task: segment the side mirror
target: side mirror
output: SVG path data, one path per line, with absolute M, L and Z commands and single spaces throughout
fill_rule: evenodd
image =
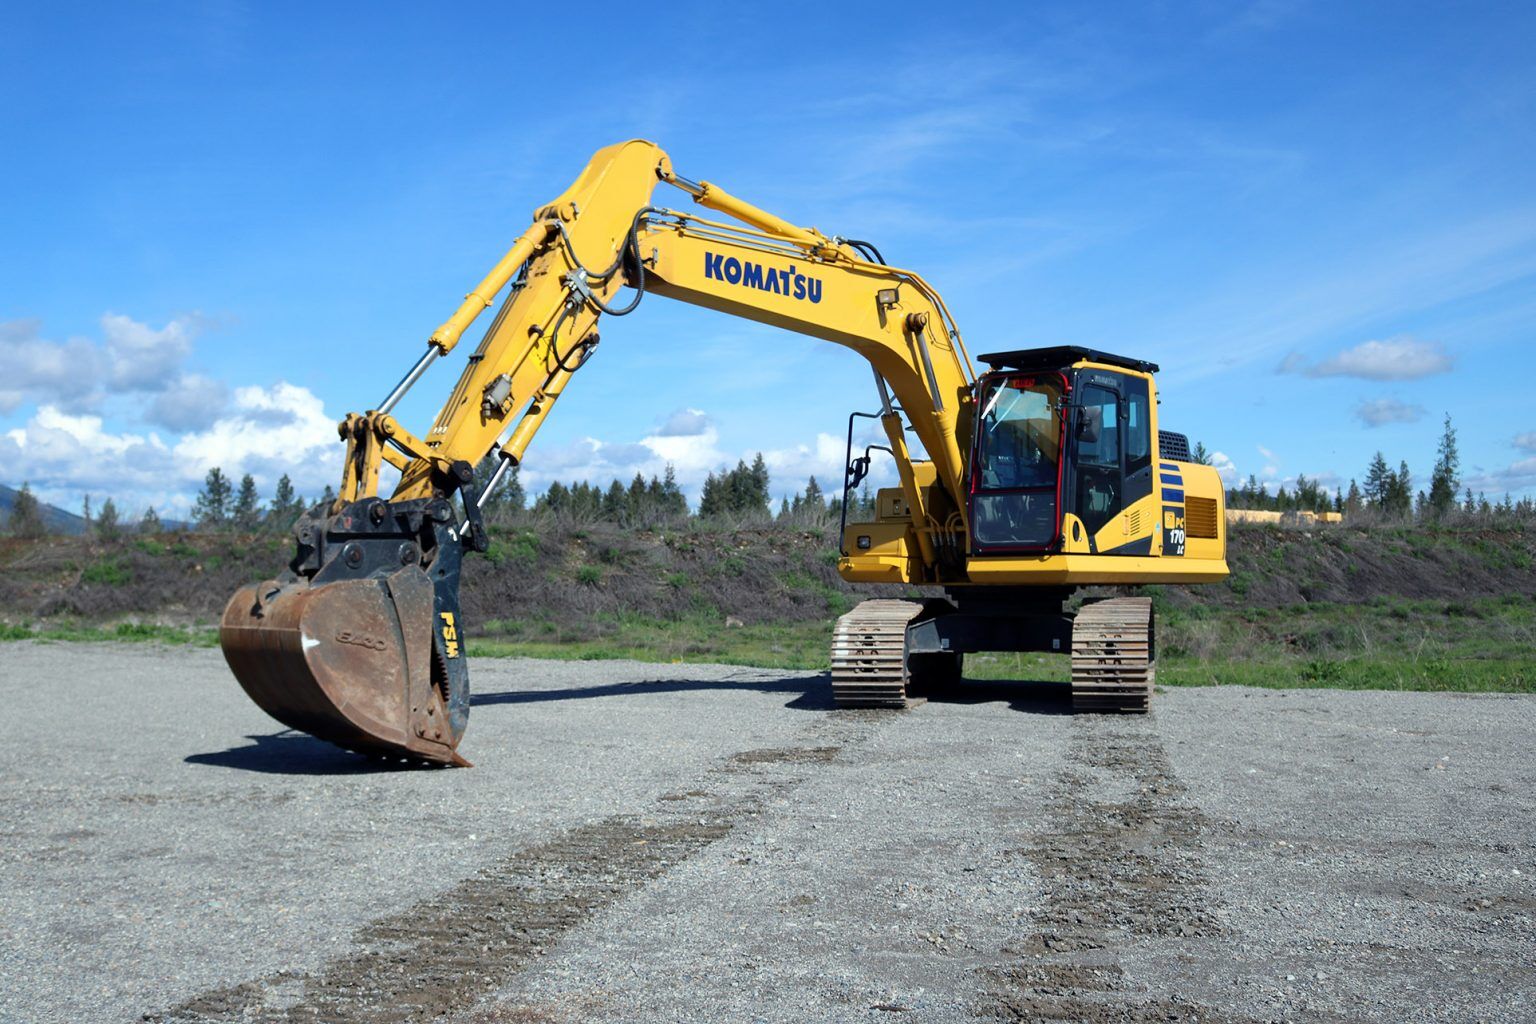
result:
M 845 488 L 850 490 L 859 486 L 870 471 L 871 459 L 867 453 L 865 455 L 855 458 L 845 470 Z
M 1076 436 L 1079 441 L 1089 443 L 1097 443 L 1101 434 L 1103 418 L 1103 408 L 1099 406 L 1084 406 L 1077 409 L 1077 417 Z

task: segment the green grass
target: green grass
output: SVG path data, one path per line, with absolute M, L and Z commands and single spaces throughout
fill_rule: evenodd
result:
M 141 643 L 145 642 L 202 647 L 217 646 L 217 631 L 212 629 L 194 629 L 143 623 L 121 623 L 114 625 L 57 624 L 38 628 L 21 625 L 0 623 L 0 641 L 31 640 L 69 642 L 120 642 Z
M 486 624 L 491 636 L 472 638 L 467 646 L 471 657 L 531 657 L 570 660 L 603 659 L 630 659 L 658 663 L 705 662 L 820 671 L 826 668 L 831 621 L 726 627 L 716 616 L 699 616 L 676 621 L 665 621 L 631 615 L 596 616 L 590 623 L 564 626 L 548 622 L 512 623 L 501 620 Z M 498 631 L 514 635 L 497 637 Z
M 1536 602 L 1518 596 L 1457 602 L 1384 599 L 1361 605 L 1315 604 L 1270 610 L 1225 609 L 1210 605 L 1160 607 L 1158 615 L 1158 683 L 1164 686 L 1242 685 L 1269 688 L 1315 688 L 1536 693 Z M 570 660 L 623 658 L 658 663 L 705 662 L 824 672 L 835 609 L 827 617 L 818 621 L 726 626 L 717 612 L 704 609 L 676 621 L 632 613 L 598 614 L 577 621 L 542 619 L 489 621 L 467 646 L 474 657 L 532 657 Z M 102 626 L 69 623 L 38 628 L 0 623 L 0 640 L 152 642 L 214 646 L 216 631 L 130 623 Z M 966 656 L 967 679 L 1066 682 L 1070 669 L 1065 655 L 983 653 Z M 823 587 L 805 576 L 792 584 L 816 592 Z M 1164 606 L 1164 594 L 1155 591 L 1154 600 Z
M 131 571 L 116 558 L 106 558 L 84 567 L 81 576 L 82 582 L 115 586 L 125 585 L 131 581 L 132 577 Z
M 1162 655 L 1157 662 L 1157 681 L 1160 686 L 1245 686 L 1276 689 L 1326 688 L 1357 690 L 1399 690 L 1453 692 L 1513 692 L 1536 693 L 1536 659 L 1415 660 L 1401 657 L 1329 660 L 1204 661 L 1186 656 Z M 1070 664 L 1066 655 L 989 653 L 967 655 L 964 677 L 979 680 L 1016 680 L 1059 683 L 1069 681 Z

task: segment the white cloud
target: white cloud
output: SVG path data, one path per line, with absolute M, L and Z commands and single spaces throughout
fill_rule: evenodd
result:
M 145 414 L 146 421 L 177 432 L 204 429 L 212 425 L 229 406 L 229 388 L 222 382 L 197 374 L 184 373 L 177 376 L 164 390 L 154 396 Z
M 1520 433 L 1514 437 L 1512 441 L 1513 446 L 1519 449 L 1530 452 L 1536 453 L 1536 431 Z
M 208 469 L 216 465 L 234 479 L 252 473 L 263 495 L 268 497 L 279 476 L 287 473 L 301 493 L 313 496 L 338 481 L 342 448 L 336 436 L 334 418 L 325 413 L 321 400 L 304 388 L 282 382 L 271 388 L 238 388 L 225 413 L 202 431 L 187 433 L 169 444 L 155 432 L 111 431 L 100 416 L 67 413 L 52 405 L 41 406 L 25 424 L 0 435 L 0 459 L 8 483 L 29 481 L 42 499 L 65 508 L 76 508 L 83 493 L 112 497 L 127 514 L 135 515 L 149 504 L 172 516 L 184 516 Z
M 1238 482 L 1239 476 L 1237 468 L 1233 460 L 1222 451 L 1214 451 L 1210 453 L 1211 464 L 1217 471 L 1224 483 L 1230 486 Z
M 335 418 L 325 412 L 322 400 L 304 387 L 281 382 L 271 388 L 252 386 L 237 389 L 228 413 L 205 430 L 184 435 L 173 448 L 177 458 L 200 475 L 216 465 L 233 477 L 260 469 L 261 475 L 274 478 L 286 465 L 295 467 L 306 476 L 307 487 L 335 482 L 329 479 L 318 481 L 302 468 L 329 461 L 339 465 L 341 448 L 337 436 Z
M 667 431 L 673 417 L 657 431 L 635 442 L 609 441 L 589 437 L 557 449 L 534 451 L 522 468 L 522 481 L 535 494 L 557 480 L 566 483 L 583 480 L 604 487 L 613 479 L 626 481 L 638 472 L 645 476 L 661 476 L 670 464 L 681 489 L 695 500 L 707 476 L 752 460 L 760 451 L 770 472 L 770 492 L 776 497 L 797 492 L 813 474 L 828 493 L 842 485 L 846 438 L 820 432 L 810 441 L 773 449 L 727 450 L 721 446 L 718 430 L 702 410 L 686 410 L 706 426 L 699 433 L 681 434 Z M 891 486 L 897 477 L 891 459 L 876 452 L 869 479 L 872 487 Z M 855 439 L 859 453 L 865 443 L 886 443 L 876 427 Z
M 4 368 L 4 380 L 0 384 L 0 412 L 12 412 L 24 402 L 41 396 L 55 406 L 73 410 L 89 408 L 94 402 L 99 389 L 104 356 L 100 347 L 86 339 L 73 338 L 61 343 L 43 339 L 40 335 L 40 322 L 35 319 L 0 323 L 0 355 Z
M 107 395 L 155 394 L 173 385 L 183 377 L 182 367 L 205 320 L 195 314 L 174 318 L 159 330 L 120 314 L 108 314 L 101 317 L 102 342 L 76 337 L 58 343 L 42 337 L 39 320 L 22 320 L 0 323 L 0 362 L 5 368 L 5 378 L 0 384 L 0 413 L 11 413 L 26 402 L 73 412 L 93 412 Z
M 1536 456 L 1519 460 L 1504 468 L 1470 476 L 1464 480 L 1464 485 L 1475 492 L 1486 492 L 1491 498 L 1505 492 L 1518 492 L 1536 486 Z
M 104 428 L 103 421 L 97 416 L 67 414 L 52 406 L 41 406 L 27 423 L 0 436 L 0 465 L 5 465 L 9 483 L 28 481 L 43 500 L 65 508 L 76 508 L 83 493 L 114 496 L 125 512 L 151 502 L 164 506 L 167 496 L 180 492 L 184 485 L 180 467 L 163 441 L 155 434 L 112 433 Z
M 775 494 L 796 492 L 803 488 L 810 477 L 815 476 L 824 491 L 840 490 L 842 485 L 846 439 L 822 432 L 817 434 L 813 444 L 804 444 L 764 452 L 764 460 L 770 471 L 771 489 Z M 871 486 L 879 482 L 876 464 L 871 464 Z M 890 460 L 883 460 L 888 467 Z
M 1354 408 L 1354 416 L 1369 429 L 1390 424 L 1418 422 L 1424 415 L 1426 410 L 1421 406 L 1404 402 L 1391 398 L 1363 400 Z
M 1307 359 L 1299 352 L 1293 351 L 1288 353 L 1277 367 L 1276 372 L 1283 374 L 1304 372 L 1307 367 Z
M 163 449 L 159 439 L 151 435 L 152 441 L 140 435 L 113 435 L 103 430 L 103 422 L 100 417 L 89 415 L 68 415 L 51 405 L 40 408 L 26 429 L 14 429 L 6 435 L 18 445 L 34 453 L 60 444 L 75 443 L 106 455 L 120 456 L 133 449 L 148 443 Z
M 1453 360 L 1440 343 L 1420 340 L 1407 336 L 1399 336 L 1383 340 L 1369 340 L 1311 366 L 1297 353 L 1289 354 L 1278 368 L 1281 373 L 1299 372 L 1311 377 L 1349 377 L 1379 381 L 1412 380 L 1449 372 L 1453 365 Z
M 182 364 L 190 353 L 192 342 L 202 324 L 201 316 L 192 315 L 175 318 L 158 330 L 120 314 L 108 313 L 100 319 L 111 370 L 110 382 L 116 390 L 158 391 L 174 380 Z
M 657 436 L 696 436 L 704 434 L 710 427 L 709 417 L 701 410 L 691 408 L 674 411 L 656 432 Z

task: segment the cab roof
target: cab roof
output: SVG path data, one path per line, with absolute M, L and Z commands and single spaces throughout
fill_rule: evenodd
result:
M 1129 358 L 1085 347 L 1069 345 L 1003 352 L 981 355 L 980 359 L 996 370 L 1027 370 L 1060 369 L 1084 360 L 1110 365 L 1119 366 L 1145 373 L 1155 373 L 1159 371 L 1158 365 L 1147 361 Z

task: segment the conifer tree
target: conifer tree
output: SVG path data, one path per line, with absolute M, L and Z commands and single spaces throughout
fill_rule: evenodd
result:
M 1459 455 L 1457 447 L 1456 433 L 1448 413 L 1444 417 L 1443 432 L 1438 446 L 1436 462 L 1431 477 L 1431 484 L 1428 497 L 1428 505 L 1436 516 L 1443 516 L 1455 506 L 1460 481 L 1459 474 Z
M 1382 453 L 1378 450 L 1368 468 L 1363 491 L 1366 504 L 1374 508 L 1383 508 L 1387 498 L 1390 471 Z
M 253 476 L 247 473 L 243 476 L 230 513 L 231 522 L 236 530 L 244 532 L 253 531 L 258 524 L 260 514 L 259 505 L 259 497 Z
M 119 515 L 113 500 L 108 496 L 101 506 L 95 525 L 95 529 L 97 536 L 106 541 L 115 541 L 120 535 Z
M 817 515 L 824 514 L 826 510 L 826 501 L 822 490 L 814 475 L 809 478 L 804 494 L 805 509 L 807 513 Z
M 13 536 L 25 539 L 37 539 L 46 535 L 47 531 L 40 504 L 30 489 L 29 483 L 24 482 L 15 497 L 8 520 L 8 529 Z
M 228 522 L 232 493 L 230 482 L 219 467 L 213 467 L 207 474 L 203 491 L 197 497 L 193 511 L 193 521 L 199 528 L 210 530 L 222 528 Z
M 668 463 L 665 468 L 662 483 L 662 507 L 664 514 L 673 517 L 685 517 L 688 511 L 686 499 L 676 480 L 675 470 L 672 464 Z
M 276 485 L 273 497 L 264 519 L 265 526 L 270 530 L 279 531 L 285 530 L 298 516 L 302 510 L 302 501 L 296 494 L 288 474 L 283 474 Z
M 611 482 L 609 489 L 603 494 L 600 505 L 600 514 L 603 519 L 616 523 L 625 524 L 629 522 L 629 509 L 628 492 L 622 483 L 616 479 Z

